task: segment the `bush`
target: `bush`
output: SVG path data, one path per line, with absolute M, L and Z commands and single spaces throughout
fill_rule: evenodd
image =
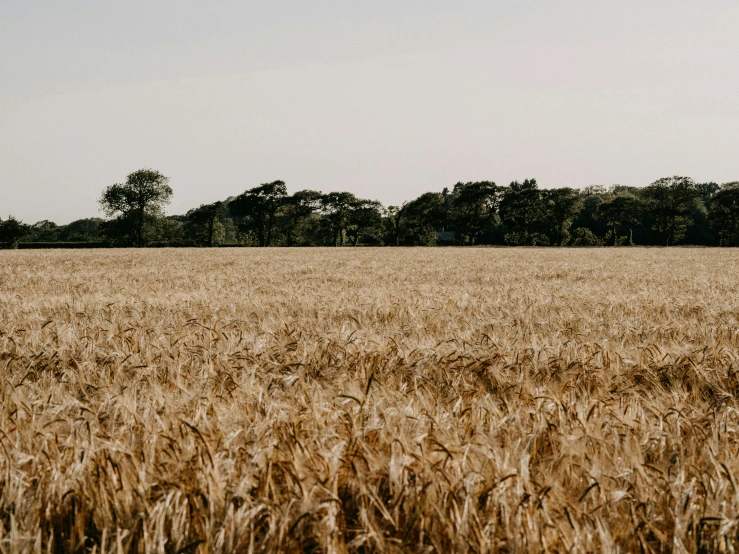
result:
M 573 239 L 572 244 L 575 246 L 602 246 L 602 241 L 588 228 L 581 228 L 576 229 L 573 233 Z

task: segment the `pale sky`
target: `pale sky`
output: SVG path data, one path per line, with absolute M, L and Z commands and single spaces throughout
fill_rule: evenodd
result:
M 168 175 L 175 193 L 169 214 L 234 195 L 263 182 L 284 179 L 290 192 L 306 188 L 327 191 L 344 190 L 392 205 L 461 181 L 492 180 L 501 184 L 534 176 L 543 187 L 601 184 L 646 185 L 660 177 L 678 174 L 704 181 L 739 181 L 739 3 L 735 0 L 363 0 L 105 1 L 95 0 L 0 0 L 0 218 L 12 214 L 30 223 L 48 218 L 59 223 L 100 215 L 97 202 L 103 188 L 146 166 Z

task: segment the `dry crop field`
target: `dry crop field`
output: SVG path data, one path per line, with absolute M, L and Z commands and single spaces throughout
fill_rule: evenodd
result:
M 739 251 L 721 249 L 385 249 L 276 249 L 52 251 L 0 251 L 0 552 L 414 552 L 726 552 L 738 548 L 739 484 Z

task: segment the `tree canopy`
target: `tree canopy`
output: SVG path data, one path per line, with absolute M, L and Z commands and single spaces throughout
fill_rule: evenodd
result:
M 169 202 L 173 194 L 167 178 L 158 171 L 145 168 L 128 174 L 125 184 L 112 184 L 105 188 L 99 202 L 102 209 L 107 216 L 113 219 L 107 227 L 107 232 L 110 237 L 124 244 L 131 244 L 135 246 L 144 246 L 150 238 L 148 228 L 155 227 L 157 219 L 162 217 L 164 208 Z
M 108 219 L 87 218 L 61 226 L 47 220 L 28 226 L 11 217 L 0 223 L 0 245 L 7 247 L 28 242 L 86 242 L 125 246 L 170 245 L 215 246 L 219 245 L 284 246 L 349 246 L 372 245 L 403 246 L 459 245 L 570 246 L 678 245 L 739 246 L 739 183 L 698 183 L 685 176 L 663 177 L 644 187 L 595 185 L 579 189 L 566 187 L 543 188 L 532 178 L 502 186 L 490 180 L 457 183 L 439 192 L 429 191 L 400 205 L 384 208 L 380 202 L 345 191 L 323 192 L 304 188 L 290 195 L 285 181 L 277 180 L 244 190 L 242 194 L 195 207 L 183 215 L 165 215 L 164 210 L 173 195 L 168 179 L 157 170 L 142 169 L 129 174 L 125 182 L 105 187 L 99 203 Z

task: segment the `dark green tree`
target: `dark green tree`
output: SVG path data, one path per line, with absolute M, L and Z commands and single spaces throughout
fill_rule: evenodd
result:
M 114 184 L 105 189 L 99 201 L 102 209 L 108 217 L 116 219 L 115 224 L 108 226 L 108 232 L 118 233 L 124 241 L 130 240 L 134 246 L 144 246 L 148 240 L 147 233 L 147 227 L 163 216 L 163 209 L 170 202 L 173 192 L 168 183 L 168 178 L 157 171 L 145 168 L 129 174 L 124 184 Z
M 363 236 L 369 239 L 373 244 L 381 243 L 382 239 L 382 206 L 379 202 L 370 200 L 357 199 L 351 206 L 346 228 L 347 236 L 353 246 L 357 246 L 360 239 Z
M 203 204 L 198 208 L 190 210 L 186 215 L 186 224 L 190 230 L 198 230 L 193 235 L 197 238 L 202 237 L 202 242 L 209 247 L 213 247 L 215 235 L 219 229 L 219 219 L 225 215 L 225 206 L 223 202 L 219 201 L 211 204 Z
M 706 183 L 697 183 L 696 188 L 697 194 L 707 207 L 715 194 L 718 193 L 722 186 L 714 182 L 708 182 Z
M 561 246 L 565 246 L 570 241 L 570 229 L 575 218 L 581 210 L 583 203 L 579 194 L 573 188 L 560 188 L 543 191 L 543 198 L 546 220 L 549 228 L 550 244 Z
M 405 204 L 400 211 L 401 218 L 399 228 L 399 243 L 408 246 L 430 246 L 437 244 L 437 232 L 444 224 L 446 213 L 446 202 L 443 194 L 432 192 L 427 192 L 414 200 Z
M 535 179 L 527 179 L 522 182 L 512 182 L 504 193 L 500 208 L 501 217 L 508 229 L 505 238 L 506 243 L 513 245 L 528 245 L 547 244 L 548 240 L 546 236 L 542 231 L 546 229 L 545 222 L 545 210 L 542 192 L 539 188 Z
M 307 218 L 308 218 L 320 209 L 322 195 L 320 192 L 311 190 L 303 190 L 297 192 L 285 200 L 282 213 L 285 219 L 285 233 L 287 246 L 294 246 L 301 227 Z
M 624 242 L 627 236 L 622 236 L 628 229 L 628 243 L 633 245 L 633 229 L 639 222 L 640 203 L 634 196 L 628 195 L 623 195 L 604 202 L 599 205 L 597 209 L 598 218 L 602 220 L 609 228 L 609 237 L 612 241 L 612 245 L 616 246 Z
M 476 244 L 482 234 L 495 228 L 499 224 L 498 211 L 503 194 L 502 189 L 492 182 L 488 181 L 480 182 L 456 183 L 452 193 L 453 200 L 450 215 L 451 223 L 455 228 L 462 244 Z
M 353 208 L 359 200 L 354 194 L 346 192 L 332 192 L 321 197 L 321 210 L 323 219 L 325 222 L 332 238 L 331 243 L 332 246 L 344 246 L 346 230 L 350 223 L 350 218 Z
M 255 232 L 259 245 L 263 247 L 272 246 L 278 226 L 279 216 L 288 196 L 286 186 L 283 181 L 276 181 L 264 184 L 246 191 L 232 200 L 229 205 L 230 212 L 234 215 L 245 219 L 241 225 L 242 230 Z
M 733 182 L 722 185 L 709 202 L 709 213 L 711 224 L 717 237 L 721 246 L 739 246 L 739 182 Z
M 55 242 L 61 240 L 60 237 L 61 233 L 64 228 L 49 220 L 43 220 L 30 225 L 25 239 L 30 242 Z
M 697 187 L 691 178 L 675 176 L 659 179 L 644 189 L 642 195 L 645 200 L 645 209 L 651 220 L 652 228 L 661 236 L 663 244 L 668 246 L 680 241 L 685 235 L 687 229 L 692 222 L 691 211 L 693 201 L 698 195 Z
M 403 214 L 402 210 L 403 206 L 393 206 L 391 205 L 384 209 L 383 214 L 383 222 L 385 229 L 385 243 L 391 246 L 398 246 L 400 241 L 400 231 L 403 220 Z
M 100 218 L 84 218 L 72 222 L 59 228 L 58 236 L 60 241 L 71 242 L 80 242 L 97 241 L 101 239 L 101 225 L 105 222 Z
M 7 248 L 17 248 L 19 239 L 29 232 L 29 226 L 12 216 L 3 221 L 0 217 L 0 246 Z
M 580 198 L 582 199 L 582 206 L 572 224 L 572 228 L 576 230 L 587 229 L 593 234 L 598 237 L 602 237 L 608 232 L 608 228 L 598 216 L 597 211 L 600 204 L 612 198 L 612 194 L 608 193 L 604 187 L 600 185 L 591 185 L 579 191 Z M 580 232 L 580 237 L 581 243 L 585 240 Z

